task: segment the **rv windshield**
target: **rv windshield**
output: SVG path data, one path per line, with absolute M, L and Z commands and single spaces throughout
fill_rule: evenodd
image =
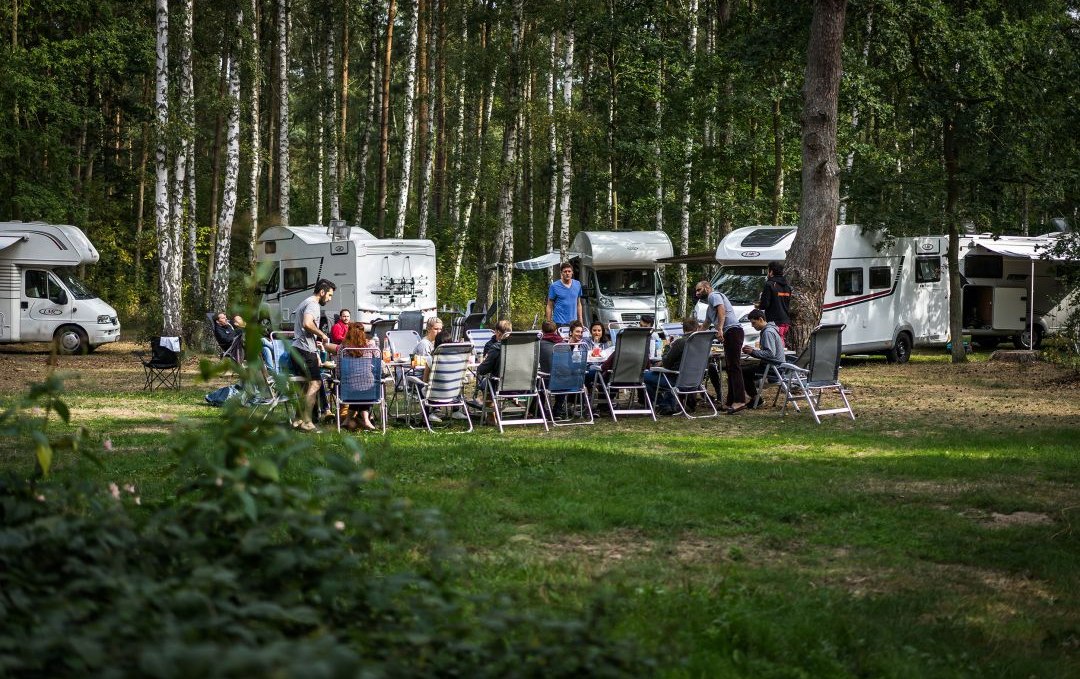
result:
M 86 285 L 75 273 L 74 269 L 68 268 L 58 268 L 53 271 L 75 299 L 93 299 L 98 297 L 95 293 L 90 290 Z
M 597 286 L 600 293 L 606 296 L 655 296 L 662 287 L 653 268 L 648 269 L 619 269 L 599 270 L 595 271 Z
M 725 294 L 733 305 L 743 306 L 750 305 L 757 301 L 765 281 L 766 275 L 766 266 L 723 266 L 713 282 L 713 288 Z

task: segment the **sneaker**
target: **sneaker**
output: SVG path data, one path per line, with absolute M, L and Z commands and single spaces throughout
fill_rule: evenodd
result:
M 440 423 L 443 421 L 441 417 L 435 413 L 428 413 L 428 421 L 432 423 Z
M 467 401 L 467 406 L 480 410 L 484 409 L 484 404 L 477 399 L 471 399 Z
M 455 409 L 451 412 L 450 417 L 455 420 L 464 420 L 468 419 L 466 415 L 463 411 Z

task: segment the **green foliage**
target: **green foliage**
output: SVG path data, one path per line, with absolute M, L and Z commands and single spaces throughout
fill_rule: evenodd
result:
M 461 571 L 436 514 L 411 506 L 361 464 L 361 450 L 354 444 L 307 470 L 309 484 L 290 479 L 290 461 L 312 454 L 307 441 L 284 430 L 254 432 L 243 411 L 232 408 L 215 428 L 213 449 L 204 450 L 205 431 L 173 439 L 175 497 L 144 503 L 137 488 L 110 483 L 107 489 L 76 478 L 46 482 L 9 476 L 0 481 L 0 674 L 7 676 L 342 676 L 592 676 L 611 677 L 640 675 L 650 664 L 628 645 L 610 641 L 600 608 L 581 620 L 558 619 L 518 609 L 513 601 L 461 595 L 455 582 Z M 30 394 L 67 418 L 58 398 L 59 382 L 51 381 Z
M 77 452 L 83 436 L 83 430 L 78 428 L 63 434 L 50 434 L 48 427 L 53 412 L 65 424 L 70 423 L 70 410 L 63 398 L 63 379 L 57 373 L 50 373 L 44 382 L 33 385 L 26 394 L 15 400 L 0 414 L 0 438 L 25 441 L 33 447 L 38 472 L 43 476 L 48 476 L 55 452 L 63 450 Z

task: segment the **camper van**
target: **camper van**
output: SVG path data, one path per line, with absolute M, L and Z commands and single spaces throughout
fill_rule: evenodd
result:
M 652 315 L 657 325 L 668 322 L 667 301 L 656 260 L 673 255 L 670 238 L 663 231 L 583 231 L 578 233 L 566 257 L 577 267 L 576 275 L 583 287 L 583 313 L 587 324 L 596 321 L 604 322 L 637 323 L 643 315 Z M 558 266 L 561 257 L 557 251 L 536 258 L 515 263 L 515 269 L 535 270 Z
M 964 334 L 971 334 L 974 343 L 985 348 L 994 348 L 1003 340 L 1011 340 L 1017 349 L 1039 348 L 1044 336 L 1058 332 L 1077 302 L 1077 292 L 1067 288 L 1063 275 L 1068 267 L 1075 267 L 1077 263 L 1055 257 L 1052 253 L 1055 242 L 1063 234 L 1055 233 L 1038 236 L 997 236 L 986 233 L 961 237 L 959 255 L 960 269 L 964 279 L 962 309 Z
M 336 224 L 332 226 L 278 226 L 267 229 L 259 236 L 256 257 L 258 262 L 273 262 L 271 270 L 260 286 L 267 321 L 274 328 L 291 329 L 293 310 L 312 293 L 315 283 L 322 277 L 337 285 L 333 300 L 325 307 L 322 322 L 329 324 L 341 309 L 349 309 L 359 322 L 377 318 L 395 319 L 404 311 L 421 311 L 425 318 L 436 314 L 436 265 L 434 244 L 431 240 L 379 239 L 360 227 Z
M 68 353 L 85 353 L 99 346 L 119 339 L 120 327 L 116 311 L 93 293 L 77 277 L 75 267 L 98 262 L 99 254 L 83 232 L 75 226 L 16 221 L 0 223 L 0 343 L 29 342 L 54 342 L 59 350 Z
M 842 323 L 846 326 L 843 336 L 843 353 L 884 353 L 890 362 L 906 363 L 914 346 L 945 345 L 949 340 L 949 320 L 947 258 L 947 238 L 940 236 L 886 239 L 883 233 L 863 230 L 860 225 L 838 225 L 836 232 L 823 305 L 822 323 Z M 713 286 L 728 296 L 747 333 L 747 341 L 753 341 L 757 334 L 745 320 L 764 284 L 769 261 L 784 261 L 797 232 L 795 226 L 749 226 L 732 231 L 718 245 L 715 257 L 721 267 L 713 281 Z M 705 309 L 697 309 L 700 318 Z

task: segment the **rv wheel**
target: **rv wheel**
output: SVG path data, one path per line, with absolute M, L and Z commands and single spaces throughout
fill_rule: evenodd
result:
M 64 326 L 58 329 L 54 337 L 54 341 L 58 351 L 67 354 L 86 354 L 89 346 L 87 334 L 79 326 Z
M 907 363 L 910 358 L 912 347 L 912 338 L 905 332 L 901 332 L 894 342 L 893 348 L 886 353 L 886 358 L 889 363 L 893 363 L 902 364 Z
M 1026 331 L 1013 336 L 1012 340 L 1015 348 L 1021 350 L 1038 349 L 1041 347 L 1043 331 L 1039 325 L 1034 325 L 1034 342 L 1032 347 L 1031 337 L 1030 333 Z

